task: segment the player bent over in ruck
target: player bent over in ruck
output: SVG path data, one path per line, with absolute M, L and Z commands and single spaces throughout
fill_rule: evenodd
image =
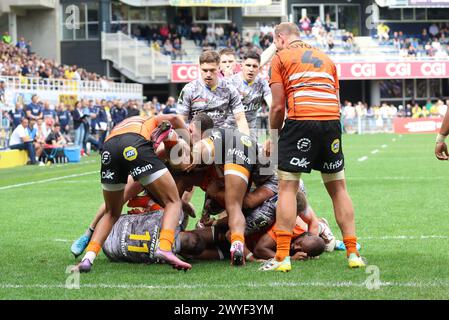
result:
M 86 272 L 90 271 L 94 261 L 115 223 L 120 217 L 123 205 L 124 191 L 129 175 L 143 186 L 164 208 L 164 215 L 160 234 L 158 247 L 155 251 L 155 257 L 165 261 L 177 269 L 191 270 L 191 265 L 182 261 L 173 254 L 172 249 L 175 236 L 175 232 L 181 213 L 181 202 L 174 179 L 162 161 L 156 156 L 151 140 L 158 142 L 167 134 L 162 122 L 158 122 L 158 118 L 132 117 L 122 122 L 114 128 L 104 144 L 102 155 L 101 180 L 105 205 L 105 213 L 96 227 L 91 240 L 87 248 L 87 252 L 80 263 L 75 267 L 74 271 Z M 180 128 L 184 127 L 183 121 L 179 118 L 179 123 L 176 127 Z

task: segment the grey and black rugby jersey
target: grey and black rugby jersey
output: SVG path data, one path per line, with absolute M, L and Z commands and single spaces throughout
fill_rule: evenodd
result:
M 225 123 L 227 118 L 231 115 L 245 111 L 241 100 L 240 95 L 235 87 L 228 81 L 224 79 L 219 79 L 217 86 L 213 89 L 207 87 L 202 80 L 198 79 L 189 83 L 184 87 L 179 96 L 178 101 L 177 113 L 184 116 L 187 116 L 189 121 L 198 113 L 206 113 L 213 119 L 215 127 L 216 128 L 226 127 Z
M 238 91 L 241 97 L 242 104 L 243 104 L 245 113 L 249 128 L 252 129 L 256 129 L 256 123 L 258 110 L 261 108 L 265 97 L 271 95 L 271 90 L 268 84 L 268 81 L 261 78 L 262 77 L 257 76 L 253 83 L 248 83 L 244 80 L 241 72 L 240 72 L 227 79 Z M 232 114 L 226 121 L 227 126 L 236 127 L 235 117 Z
M 121 261 L 125 262 L 144 263 L 152 263 L 156 262 L 154 255 L 159 243 L 159 236 L 162 224 L 163 211 L 161 210 L 145 214 L 128 215 L 122 215 L 116 223 L 103 246 L 103 251 L 110 260 L 116 262 Z M 180 249 L 179 236 L 180 227 L 177 227 L 175 234 L 174 252 Z

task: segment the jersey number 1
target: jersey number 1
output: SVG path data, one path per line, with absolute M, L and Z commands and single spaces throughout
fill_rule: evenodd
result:
M 130 234 L 129 238 L 130 240 L 143 241 L 150 241 L 151 238 L 149 232 L 147 231 L 144 235 L 132 234 Z M 142 247 L 136 246 L 128 246 L 128 251 L 131 252 L 136 252 L 149 253 L 149 249 L 148 248 L 147 243 L 143 243 L 143 245 Z

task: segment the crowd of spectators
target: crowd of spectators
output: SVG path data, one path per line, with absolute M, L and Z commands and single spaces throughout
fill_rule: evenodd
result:
M 362 127 L 362 131 L 379 132 L 388 132 L 392 131 L 392 127 L 393 119 L 397 117 L 410 118 L 443 118 L 447 111 L 449 104 L 449 99 L 444 102 L 441 98 L 433 103 L 429 99 L 426 104 L 421 106 L 416 102 L 412 102 L 408 103 L 404 106 L 385 103 L 375 106 L 370 106 L 366 103 L 360 101 L 355 105 L 349 101 L 344 102 L 341 109 L 341 119 L 345 133 L 354 133 L 358 131 L 359 120 Z
M 103 77 L 93 72 L 88 71 L 75 65 L 70 66 L 57 63 L 55 60 L 42 58 L 32 51 L 32 41 L 25 41 L 24 37 L 20 37 L 18 42 L 14 44 L 8 32 L 4 32 L 0 46 L 0 75 L 4 76 L 25 77 L 35 77 L 47 79 L 85 80 L 96 81 L 110 81 L 104 75 Z
M 152 101 L 142 103 L 136 100 L 123 101 L 119 100 L 92 100 L 82 99 L 71 105 L 63 103 L 52 104 L 47 101 L 40 99 L 38 95 L 33 95 L 30 103 L 25 105 L 19 101 L 15 104 L 15 109 L 10 111 L 2 110 L 0 117 L 2 122 L 0 128 L 0 148 L 6 147 L 27 150 L 30 158 L 29 164 L 41 164 L 42 157 L 45 149 L 49 144 L 62 147 L 69 145 L 78 145 L 84 154 L 88 155 L 93 151 L 101 151 L 102 146 L 109 131 L 117 124 L 128 117 L 141 115 L 146 116 L 152 116 L 160 114 L 176 113 L 176 101 L 174 97 L 169 97 L 165 104 L 159 102 L 157 97 L 153 97 Z M 1 84 L 0 86 L 0 100 L 1 95 Z M 4 103 L 0 101 L 0 106 Z
M 439 59 L 443 59 L 449 56 L 449 23 L 433 23 L 426 28 L 422 29 L 421 34 L 407 34 L 400 30 L 392 32 L 386 24 L 380 23 L 377 27 L 377 37 L 379 40 L 380 44 L 384 44 L 393 45 L 399 52 L 401 57 L 412 57 L 425 56 L 434 57 Z

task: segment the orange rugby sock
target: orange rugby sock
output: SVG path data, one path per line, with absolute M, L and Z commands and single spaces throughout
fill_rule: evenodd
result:
M 239 242 L 244 243 L 244 238 L 243 234 L 237 233 L 231 233 L 231 244 L 236 241 L 241 241 Z
M 90 241 L 87 247 L 86 252 L 90 252 L 88 251 L 94 252 L 97 257 L 98 255 L 101 250 L 101 245 L 98 243 L 94 241 Z
M 274 230 L 275 236 L 276 234 L 276 239 L 277 249 L 275 258 L 278 262 L 283 261 L 286 257 L 290 255 L 290 247 L 292 235 L 292 233 L 287 231 L 281 230 Z
M 350 254 L 355 253 L 359 256 L 359 253 L 356 246 L 357 242 L 357 237 L 355 236 L 345 236 L 343 239 L 346 249 L 347 256 L 348 258 Z
M 176 233 L 172 230 L 166 229 L 162 229 L 160 233 L 160 239 L 159 248 L 162 250 L 167 251 L 171 251 L 174 240 L 174 235 Z

